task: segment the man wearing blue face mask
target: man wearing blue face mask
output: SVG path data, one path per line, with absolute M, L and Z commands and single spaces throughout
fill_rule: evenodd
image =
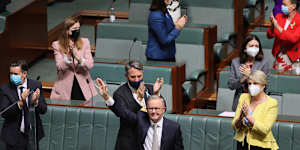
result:
M 128 82 L 119 87 L 113 94 L 113 99 L 125 108 L 135 113 L 137 113 L 139 110 L 146 111 L 146 101 L 150 95 L 159 95 L 159 91 L 163 84 L 163 78 L 159 79 L 158 77 L 153 87 L 152 85 L 144 84 L 143 79 L 143 66 L 140 62 L 136 61 L 130 61 L 125 67 L 125 77 L 127 78 Z M 137 141 L 134 133 L 136 129 L 134 125 L 129 123 L 125 119 L 120 118 L 120 127 L 117 139 L 115 146 L 115 150 L 123 150 L 127 149 L 134 150 L 138 148 Z
M 33 145 L 29 145 L 29 137 L 32 132 L 32 126 L 36 127 L 36 133 L 38 142 L 44 135 L 44 132 L 39 114 L 43 114 L 47 112 L 47 107 L 43 96 L 41 90 L 41 83 L 37 81 L 33 80 L 27 79 L 27 75 L 28 67 L 24 60 L 18 60 L 11 63 L 10 66 L 10 82 L 0 86 L 0 106 L 1 116 L 5 119 L 1 133 L 1 139 L 5 142 L 6 146 L 6 150 L 28 150 L 28 147 L 33 147 Z M 36 120 L 35 125 L 33 125 L 29 118 L 29 108 L 31 107 L 35 109 L 35 115 Z M 36 146 L 38 150 L 38 143 Z

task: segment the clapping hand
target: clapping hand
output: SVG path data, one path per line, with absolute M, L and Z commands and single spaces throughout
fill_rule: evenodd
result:
M 187 22 L 188 21 L 188 17 L 185 15 L 181 17 L 175 22 L 175 27 L 179 30 L 181 30 Z
M 103 79 L 97 78 L 96 80 L 97 84 L 95 85 L 97 89 L 98 89 L 100 94 L 104 99 L 104 100 L 108 100 L 109 98 L 108 90 L 107 89 L 107 85 L 101 80 Z
M 243 102 L 242 107 L 242 113 L 244 114 L 245 118 L 248 114 L 249 107 L 247 103 L 245 102 Z
M 37 105 L 39 101 L 40 94 L 40 90 L 38 87 L 33 94 L 32 97 L 32 99 L 35 105 Z
M 22 92 L 24 93 L 21 93 L 21 100 L 19 104 L 21 108 L 22 106 L 23 108 L 23 105 L 27 104 L 26 100 L 30 93 L 30 89 L 27 89 Z
M 144 97 L 144 93 L 146 88 L 144 82 L 141 82 L 141 83 L 138 89 L 137 90 L 137 97 L 140 102 Z
M 249 78 L 247 77 L 251 74 L 251 70 L 249 66 L 247 65 L 241 65 L 239 69 L 241 74 L 244 75 L 242 76 Z
M 164 78 L 162 76 L 161 78 L 157 78 L 155 84 L 153 86 L 153 91 L 155 95 L 158 95 L 161 88 L 164 82 Z

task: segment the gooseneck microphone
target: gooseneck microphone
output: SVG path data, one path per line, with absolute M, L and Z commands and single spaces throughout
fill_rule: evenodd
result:
M 89 87 L 91 94 L 92 98 L 91 96 L 92 100 L 91 98 L 92 106 L 94 105 L 93 94 L 92 90 L 89 83 L 90 82 L 89 79 L 86 79 L 86 81 Z
M 136 36 L 132 41 L 132 42 L 129 52 L 129 58 L 128 58 L 130 62 L 131 58 L 131 53 L 134 45 L 137 40 Z

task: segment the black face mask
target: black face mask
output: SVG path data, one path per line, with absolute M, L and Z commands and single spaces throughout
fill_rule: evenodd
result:
M 140 85 L 140 83 L 144 80 L 139 80 L 141 81 L 128 81 L 131 87 L 135 88 L 133 89 L 138 89 Z
M 76 39 L 79 37 L 80 33 L 80 29 L 76 30 L 73 30 L 71 35 L 70 36 L 71 38 Z

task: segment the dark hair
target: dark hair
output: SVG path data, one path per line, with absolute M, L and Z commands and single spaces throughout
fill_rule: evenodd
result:
M 133 68 L 139 70 L 143 70 L 143 66 L 139 61 L 134 60 L 130 61 L 130 62 L 126 64 L 125 69 L 126 75 L 130 69 Z
M 165 108 L 167 108 L 166 102 L 163 96 L 159 95 L 161 96 L 156 95 L 152 95 L 148 98 L 147 103 L 148 105 L 148 102 L 154 99 L 161 99 L 161 101 L 162 101 Z
M 240 50 L 240 63 L 245 63 L 249 58 L 249 57 L 245 51 L 247 44 L 252 40 L 254 40 L 258 41 L 259 45 L 259 51 L 257 55 L 255 56 L 255 60 L 257 60 L 261 61 L 264 57 L 264 55 L 262 49 L 261 43 L 259 39 L 256 35 L 251 34 L 247 36 L 244 41 Z
M 152 0 L 152 5 L 151 3 L 150 11 L 162 11 L 164 15 L 165 14 L 167 13 L 167 11 L 166 5 L 164 1 L 165 0 Z
M 289 1 L 293 4 L 296 4 L 296 12 L 299 6 L 299 0 L 291 0 Z
M 10 67 L 20 67 L 22 72 L 28 71 L 28 66 L 25 60 L 21 59 L 20 60 L 16 60 L 12 62 L 11 61 Z

